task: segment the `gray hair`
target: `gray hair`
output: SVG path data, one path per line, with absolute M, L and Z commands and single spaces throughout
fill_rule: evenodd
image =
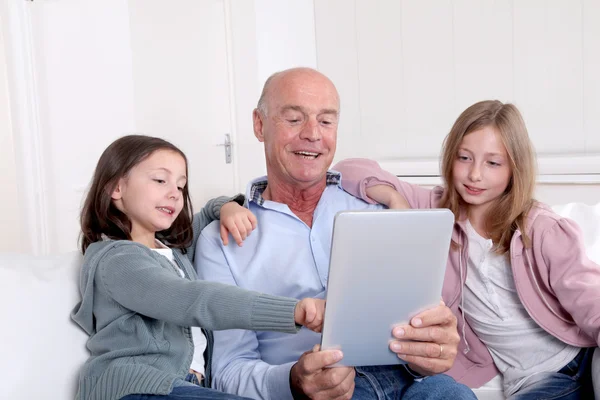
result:
M 286 71 L 280 71 L 275 73 L 274 73 L 267 78 L 264 85 L 259 99 L 256 107 L 261 114 L 266 117 L 268 112 L 267 101 L 268 92 L 271 85 L 274 79 Z

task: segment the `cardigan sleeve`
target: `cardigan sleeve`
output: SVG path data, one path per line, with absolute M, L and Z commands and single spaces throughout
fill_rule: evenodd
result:
M 100 260 L 96 274 L 97 284 L 101 286 L 111 298 L 124 307 L 145 316 L 183 326 L 198 326 L 212 330 L 235 329 L 267 330 L 291 333 L 298 332 L 294 319 L 294 311 L 297 300 L 288 298 L 263 294 L 220 283 L 183 279 L 164 268 L 147 250 L 137 246 L 124 244 L 117 245 Z
M 575 222 L 567 218 L 561 218 L 545 233 L 542 239 L 541 250 L 543 261 L 547 266 L 549 283 L 562 307 L 570 314 L 577 325 L 600 345 L 600 266 L 588 258 L 585 249 L 581 230 Z
M 439 196 L 432 190 L 415 185 L 399 180 L 396 176 L 389 172 L 382 169 L 376 161 L 365 159 L 354 158 L 344 160 L 336 164 L 333 169 L 342 174 L 342 187 L 349 193 L 369 203 L 375 203 L 368 196 L 366 192 L 367 188 L 377 185 L 387 185 L 396 189 L 405 199 L 409 204 L 411 208 L 431 208 L 435 207 L 436 201 Z

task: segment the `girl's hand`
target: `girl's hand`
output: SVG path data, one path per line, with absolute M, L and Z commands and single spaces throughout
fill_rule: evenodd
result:
M 256 228 L 257 222 L 256 218 L 252 212 L 236 203 L 237 202 L 228 202 L 221 207 L 220 230 L 221 238 L 225 246 L 228 245 L 228 234 L 230 233 L 238 246 L 242 246 L 243 242 L 250 233 L 250 232 Z
M 203 374 L 202 374 L 199 372 L 195 371 L 195 370 L 190 368 L 188 373 L 191 374 L 195 375 L 198 382 L 201 383 L 204 378 Z
M 382 184 L 380 185 L 376 185 L 366 188 L 366 193 L 369 198 L 378 203 L 382 204 L 386 206 L 390 209 L 406 209 L 410 208 L 410 206 L 404 197 L 391 186 Z
M 324 318 L 325 306 L 325 300 L 310 298 L 305 298 L 297 303 L 295 309 L 295 322 L 300 325 L 302 325 L 318 333 L 321 332 Z

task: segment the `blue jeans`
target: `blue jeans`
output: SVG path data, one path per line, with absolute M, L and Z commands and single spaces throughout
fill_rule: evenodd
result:
M 200 386 L 202 383 L 197 380 L 196 376 L 192 374 L 188 374 L 185 380 L 195 385 L 181 386 L 175 386 L 169 395 L 164 395 L 131 394 L 124 397 L 120 400 L 252 400 L 247 398 L 234 395 L 207 388 Z
M 523 388 L 509 398 L 511 400 L 548 400 L 552 399 L 569 400 L 574 400 L 593 399 L 594 397 L 592 384 L 591 363 L 595 348 L 583 348 L 576 357 L 558 372 L 550 374 L 543 379 Z
M 355 389 L 352 399 L 365 400 L 406 400 L 427 399 L 431 400 L 438 399 L 469 399 L 476 400 L 474 393 L 465 385 L 456 382 L 453 378 L 442 374 L 429 377 L 417 382 L 402 365 L 388 366 L 356 367 Z

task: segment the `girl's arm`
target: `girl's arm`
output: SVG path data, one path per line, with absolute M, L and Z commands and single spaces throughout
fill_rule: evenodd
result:
M 377 203 L 382 204 L 386 206 L 391 209 L 406 209 L 410 208 L 410 206 L 404 197 L 394 188 L 385 184 L 380 184 L 372 186 L 368 186 L 365 191 L 368 198 Z
M 600 265 L 589 259 L 585 250 L 582 231 L 575 222 L 567 218 L 561 218 L 539 238 L 533 237 L 533 250 L 536 257 L 544 266 L 549 283 L 562 307 L 570 314 L 577 325 L 600 345 Z
M 243 242 L 246 238 L 257 225 L 257 220 L 253 213 L 248 209 L 233 201 L 224 204 L 221 208 L 221 217 L 220 234 L 224 245 L 228 246 L 228 237 L 230 233 L 238 246 L 242 246 Z
M 342 186 L 348 193 L 369 203 L 380 203 L 386 205 L 391 208 L 431 208 L 436 206 L 439 198 L 439 194 L 434 193 L 434 191 L 401 181 L 394 175 L 382 169 L 377 162 L 371 160 L 354 158 L 356 159 L 346 159 L 336 164 L 332 169 L 342 173 Z M 387 189 L 377 186 L 386 186 L 390 188 Z M 392 194 L 393 190 L 398 194 Z
M 265 294 L 215 282 L 183 279 L 175 274 L 163 268 L 147 249 L 133 243 L 116 244 L 100 261 L 96 275 L 96 284 L 119 304 L 126 308 L 148 317 L 182 326 L 198 326 L 211 330 L 236 329 L 264 330 L 291 333 L 297 332 L 297 323 L 316 331 L 320 331 L 324 310 L 324 301 L 310 298 L 299 301 L 295 299 Z
M 241 194 L 231 197 L 222 196 L 209 200 L 203 208 L 198 212 L 194 214 L 192 222 L 193 234 L 193 240 L 191 244 L 187 249 L 186 255 L 191 262 L 194 258 L 196 244 L 201 231 L 212 222 L 220 219 L 222 208 L 229 203 L 233 203 L 238 204 L 241 209 L 244 204 L 245 198 L 243 194 Z M 239 224 L 246 226 L 244 219 L 240 216 L 231 217 L 230 210 L 226 209 L 228 217 L 225 227 L 230 233 L 232 229 L 238 229 L 238 234 L 240 228 Z M 221 235 L 225 244 L 227 240 L 227 236 L 223 231 L 223 226 L 221 226 Z M 241 241 L 241 235 L 237 237 L 234 234 L 234 238 L 239 245 Z M 244 211 L 243 215 L 248 215 Z M 256 225 L 252 225 L 253 230 Z M 246 231 L 246 236 L 250 232 Z

